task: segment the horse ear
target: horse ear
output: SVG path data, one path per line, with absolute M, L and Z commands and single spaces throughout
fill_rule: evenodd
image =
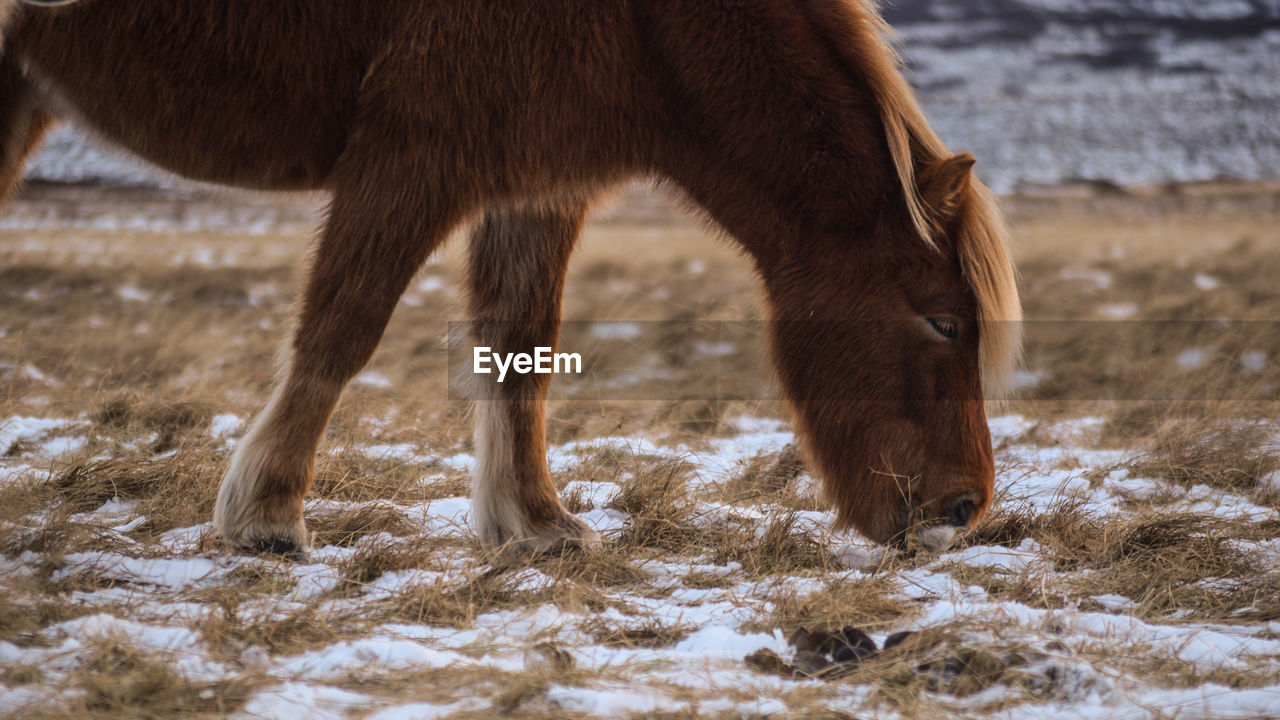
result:
M 922 171 L 918 177 L 918 184 L 922 200 L 942 225 L 948 224 L 955 216 L 959 209 L 960 202 L 968 188 L 971 171 L 976 162 L 975 157 L 966 152 L 936 161 Z

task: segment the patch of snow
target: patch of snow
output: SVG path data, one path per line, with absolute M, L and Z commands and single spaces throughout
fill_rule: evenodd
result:
M 363 720 L 431 720 L 435 718 L 449 717 L 459 713 L 479 710 L 486 707 L 487 703 L 476 699 L 468 698 L 444 705 L 428 703 L 411 703 L 384 708 L 366 716 Z
M 1260 351 L 1248 351 L 1241 354 L 1240 364 L 1243 369 L 1250 372 L 1259 372 L 1265 369 L 1267 362 L 1267 353 Z
M 629 518 L 625 513 L 615 510 L 604 508 L 596 508 L 576 515 L 588 525 L 588 526 L 600 533 L 605 534 L 620 532 L 628 526 Z
M 243 426 L 243 421 L 239 416 L 229 413 L 215 415 L 211 420 L 210 429 L 210 434 L 213 438 L 218 439 L 240 433 Z
M 113 497 L 96 510 L 72 515 L 71 520 L 78 523 L 111 526 L 117 526 L 129 522 L 134 518 L 137 502 L 123 501 L 118 497 Z
M 400 459 L 412 461 L 420 458 L 416 445 L 409 443 L 400 443 L 396 444 L 379 444 L 367 445 L 359 448 L 360 452 L 369 458 L 390 459 Z
M 1108 318 L 1115 320 L 1124 320 L 1132 317 L 1138 314 L 1140 310 L 1139 306 L 1133 303 L 1114 303 L 1110 304 L 1105 304 L 1098 307 L 1098 313 Z
M 1112 286 L 1113 280 L 1111 274 L 1105 271 L 1089 268 L 1074 266 L 1069 266 L 1062 269 L 1059 276 L 1064 280 L 1089 282 L 1099 289 L 1108 289 Z
M 352 382 L 355 384 L 375 388 L 389 388 L 393 384 L 390 378 L 384 374 L 380 372 L 372 370 L 366 370 L 355 377 Z
M 167 656 L 173 670 L 183 677 L 195 681 L 214 681 L 226 678 L 230 672 L 224 665 L 208 658 L 199 632 L 183 627 L 145 624 L 104 614 L 95 614 L 56 624 L 45 630 L 43 634 L 51 638 L 63 638 L 62 644 L 48 650 L 44 662 L 58 669 L 73 667 L 78 661 L 77 653 L 84 650 L 89 642 L 106 640 L 125 643 L 139 649 Z
M 446 284 L 443 278 L 438 276 L 428 276 L 416 283 L 414 287 L 418 292 L 425 293 L 429 293 L 441 291 L 446 288 Z
M 152 297 L 152 293 L 132 285 L 126 285 L 118 288 L 117 293 L 119 297 L 127 301 L 134 302 L 148 302 Z
M 695 351 L 703 356 L 712 357 L 722 357 L 732 355 L 737 351 L 737 347 L 733 343 L 725 342 L 712 343 L 704 342 L 698 342 L 693 345 Z
M 303 717 L 312 720 L 345 720 L 352 709 L 367 708 L 373 700 L 366 695 L 334 687 L 318 686 L 300 682 L 289 682 L 259 692 L 250 698 L 242 710 L 232 717 L 247 720 L 298 720 Z
M 1022 390 L 1034 387 L 1042 381 L 1044 376 L 1041 371 L 1035 371 L 1020 369 L 1015 369 L 1013 379 L 1013 390 Z
M 512 591 L 521 592 L 538 592 L 550 589 L 556 585 L 555 579 L 544 573 L 533 568 L 527 568 L 511 574 L 506 579 L 508 586 Z
M 576 495 L 586 504 L 594 508 L 602 508 L 610 503 L 620 491 L 620 485 L 610 482 L 586 481 L 573 481 L 566 484 L 561 494 L 566 497 Z
M 779 419 L 761 416 L 738 416 L 730 420 L 731 425 L 740 433 L 773 433 L 786 431 L 787 423 Z
M 1210 291 L 1219 287 L 1220 282 L 1217 278 L 1205 273 L 1198 273 L 1193 277 L 1193 282 L 1196 287 L 1203 291 Z
M 87 441 L 84 437 L 66 437 L 46 439 L 46 436 L 55 431 L 87 427 L 88 421 L 18 416 L 0 419 L 0 456 L 16 443 L 40 443 L 41 447 L 39 454 L 49 458 L 79 449 L 85 445 Z
M 211 584 L 242 563 L 234 558 L 220 558 L 216 560 L 203 557 L 175 558 L 139 558 L 106 551 L 94 551 L 68 554 L 64 559 L 64 566 L 50 576 L 55 582 L 80 572 L 89 571 L 109 578 L 127 582 L 174 589 Z
M 287 660 L 272 669 L 272 674 L 280 677 L 313 680 L 334 680 L 352 677 L 367 677 L 388 672 L 461 666 L 471 663 L 467 657 L 455 652 L 434 650 L 411 640 L 369 638 L 340 642 Z
M 1206 364 L 1210 351 L 1205 348 L 1190 348 L 1179 354 L 1176 359 L 1176 364 L 1179 370 L 1186 372 L 1201 368 Z
M 633 322 L 594 322 L 591 327 L 591 334 L 598 339 L 613 340 L 633 340 L 639 337 L 643 332 L 641 325 Z
M 289 571 L 296 584 L 290 596 L 296 600 L 318 597 L 336 588 L 342 577 L 340 569 L 329 564 L 316 564 L 298 565 L 289 565 Z M 314 558 L 318 551 L 312 553 Z
M 957 552 L 947 553 L 939 556 L 934 564 L 954 562 L 976 567 L 985 567 L 1012 573 L 1021 572 L 1032 566 L 1044 566 L 1044 561 L 1041 556 L 1041 548 L 1032 538 L 1026 538 L 1016 549 L 998 546 L 972 546 Z
M 1123 611 L 1135 608 L 1139 605 L 1125 596 L 1115 594 L 1103 594 L 1090 597 L 1107 611 Z
M 602 717 L 614 718 L 643 713 L 654 713 L 676 710 L 679 706 L 673 699 L 654 690 L 640 692 L 628 686 L 615 686 L 602 689 L 553 685 L 547 690 L 546 698 L 549 703 L 564 710 L 590 714 Z

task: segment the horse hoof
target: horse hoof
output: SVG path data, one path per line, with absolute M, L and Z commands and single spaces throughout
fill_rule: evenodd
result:
M 305 548 L 292 539 L 285 537 L 259 538 L 250 544 L 238 546 L 238 550 L 246 554 L 275 556 L 287 560 L 298 562 L 305 562 L 308 558 L 308 554 Z

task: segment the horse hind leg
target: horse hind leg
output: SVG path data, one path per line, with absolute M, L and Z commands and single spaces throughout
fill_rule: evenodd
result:
M 457 195 L 444 192 L 447 182 L 430 170 L 440 164 L 424 162 L 408 153 L 377 146 L 379 139 L 401 137 L 399 130 L 377 128 L 361 135 L 374 147 L 350 146 L 335 171 L 334 192 L 325 227 L 313 257 L 287 362 L 270 401 L 238 444 L 220 488 L 214 511 L 214 524 L 223 542 L 242 550 L 302 556 L 309 543 L 302 512 L 303 497 L 312 483 L 315 451 L 343 388 L 370 358 L 403 291 L 422 262 L 440 243 L 464 213 L 454 211 Z
M 546 461 L 544 409 L 551 375 L 508 373 L 500 384 L 496 374 L 471 374 L 477 396 L 472 521 L 486 548 L 532 553 L 599 547 L 600 536 L 560 504 Z M 569 257 L 585 220 L 585 203 L 571 201 L 557 207 L 544 205 L 488 211 L 470 239 L 469 278 L 472 342 L 497 354 L 532 353 L 536 347 L 555 347 L 559 329 L 561 299 Z
M 20 184 L 27 159 L 38 148 L 46 133 L 53 123 L 53 117 L 44 109 L 41 97 L 36 88 L 11 54 L 5 54 L 0 60 L 0 203 L 7 202 Z

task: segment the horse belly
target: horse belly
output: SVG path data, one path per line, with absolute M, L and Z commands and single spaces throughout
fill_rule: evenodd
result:
M 339 9 L 301 11 L 292 4 L 234 0 L 224 3 L 174 3 L 161 0 L 133 0 L 129 3 L 87 3 L 44 15 L 26 12 L 12 30 L 10 52 L 22 61 L 47 95 L 51 110 L 79 122 L 103 138 L 168 171 L 196 180 L 259 189 L 307 189 L 321 187 L 346 144 L 360 82 L 369 60 L 354 39 L 362 34 Z

